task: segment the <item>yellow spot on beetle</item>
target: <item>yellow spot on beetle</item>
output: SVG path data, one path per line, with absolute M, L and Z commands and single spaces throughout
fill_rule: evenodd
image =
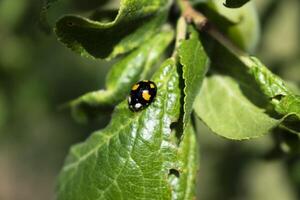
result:
M 151 88 L 155 88 L 155 85 L 151 83 L 150 86 Z
M 143 82 L 148 83 L 146 82 L 150 82 L 147 80 L 143 80 Z
M 142 92 L 142 96 L 144 100 L 149 101 L 151 97 L 151 95 L 150 95 L 148 90 L 145 90 Z
M 132 90 L 137 90 L 139 88 L 139 84 L 136 84 L 132 86 Z

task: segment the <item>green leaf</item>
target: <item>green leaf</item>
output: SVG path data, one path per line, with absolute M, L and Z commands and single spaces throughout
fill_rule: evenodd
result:
M 217 26 L 221 28 L 222 32 L 224 32 L 234 43 L 247 52 L 253 52 L 257 46 L 260 36 L 260 25 L 257 10 L 256 12 L 255 4 L 252 2 L 247 3 L 245 6 L 235 9 L 231 9 L 224 6 L 222 0 L 210 0 L 207 2 L 208 10 L 210 10 L 209 17 Z M 220 18 L 221 15 L 224 18 Z
M 290 114 L 296 115 L 298 119 L 297 120 L 300 124 L 299 119 L 300 121 L 300 97 L 299 95 L 295 95 L 291 94 L 292 95 L 283 96 L 285 97 L 281 98 L 278 104 L 276 104 L 275 109 L 278 113 L 285 115 L 292 115 Z
M 275 107 L 275 109 L 279 114 L 284 115 L 289 115 L 293 114 L 297 116 L 300 121 L 300 96 L 295 94 L 289 89 L 281 78 L 274 74 L 255 57 L 251 57 L 250 60 L 253 61 L 249 63 L 250 70 L 249 68 L 250 73 L 254 76 L 256 81 L 259 85 L 263 93 L 269 98 L 270 98 L 271 102 Z
M 249 64 L 250 69 L 249 72 L 254 76 L 256 81 L 259 85 L 262 91 L 267 97 L 272 98 L 277 97 L 275 96 L 281 95 L 286 96 L 289 92 L 289 91 L 285 85 L 284 81 L 280 79 L 277 75 L 274 74 L 266 67 L 256 58 L 254 57 L 250 57 L 251 61 L 252 61 L 250 65 Z
M 183 122 L 185 126 L 189 122 L 190 116 L 192 112 L 194 101 L 197 95 L 200 90 L 203 80 L 208 69 L 208 58 L 201 43 L 197 32 L 194 28 L 190 27 L 190 39 L 182 41 L 180 46 L 178 52 L 180 58 L 180 62 L 183 67 L 183 77 L 185 86 L 184 89 L 184 111 Z
M 215 48 L 210 53 L 211 66 L 213 75 L 206 79 L 201 91 L 197 97 L 195 103 L 194 108 L 197 115 L 211 130 L 217 134 L 230 139 L 246 139 L 255 138 L 267 134 L 274 128 L 278 126 L 285 128 L 294 133 L 300 132 L 299 121 L 295 119 L 295 112 L 287 112 L 281 115 L 276 114 L 270 102 L 270 98 L 267 94 L 276 96 L 275 100 L 278 100 L 278 94 L 284 94 L 288 92 L 281 80 L 276 76 L 266 69 L 262 70 L 256 66 L 257 69 L 250 67 L 254 64 L 253 60 L 249 59 L 243 63 L 236 58 L 223 47 L 216 44 Z M 294 109 L 296 104 L 290 107 Z M 248 68 L 244 66 L 247 63 Z M 249 74 L 249 69 L 252 70 Z M 257 75 L 256 79 L 254 73 Z
M 238 8 L 242 6 L 251 0 L 226 0 L 224 4 L 226 7 L 231 8 Z
M 174 187 L 174 194 L 172 199 L 187 200 L 196 199 L 195 195 L 196 189 L 196 182 L 197 172 L 199 168 L 199 156 L 198 151 L 199 151 L 197 142 L 196 138 L 196 134 L 191 124 L 189 123 L 186 128 L 185 133 L 183 139 L 180 144 L 180 147 L 178 153 L 180 161 L 181 170 L 179 173 L 179 178 L 175 176 L 170 176 L 172 186 Z
M 94 10 L 94 9 L 104 5 L 110 0 L 83 0 L 85 1 L 79 0 L 71 0 L 72 3 L 73 1 L 74 6 L 76 9 L 85 10 Z M 67 0 L 63 0 L 65 1 Z
M 66 16 L 62 18 L 57 22 L 55 31 L 60 41 L 65 44 L 74 51 L 83 55 L 90 56 L 97 58 L 112 58 L 116 56 L 127 52 L 137 47 L 155 34 L 166 19 L 168 9 L 170 5 L 170 0 L 121 0 L 119 12 L 114 21 L 106 23 L 104 23 L 78 16 L 72 15 Z
M 267 134 L 272 129 L 278 125 L 279 121 L 269 116 L 265 113 L 265 109 L 259 107 L 250 101 L 243 93 L 240 83 L 228 76 L 220 75 L 214 75 L 205 79 L 201 91 L 196 99 L 194 108 L 198 117 L 202 119 L 209 128 L 218 135 L 231 139 L 238 139 L 236 140 L 255 138 Z
M 90 10 L 95 10 L 104 5 L 109 1 L 107 0 L 84 0 L 86 1 L 78 0 L 44 0 L 43 2 L 43 6 L 40 15 L 39 22 L 39 26 L 44 32 L 48 33 L 52 32 L 56 21 L 63 15 L 67 13 L 75 13 L 77 14 L 86 12 Z
M 173 59 L 168 59 L 151 79 L 157 84 L 158 92 L 154 102 L 145 109 L 140 112 L 133 112 L 128 108 L 127 101 L 123 101 L 116 109 L 114 113 L 110 124 L 104 129 L 93 133 L 87 141 L 72 147 L 65 164 L 60 175 L 57 195 L 59 200 L 107 199 L 171 199 L 172 193 L 172 189 L 168 180 L 169 169 L 178 168 L 177 150 L 176 145 L 175 136 L 170 127 L 172 122 L 178 121 L 180 110 L 180 95 L 179 76 L 177 72 L 176 64 Z
M 114 65 L 111 70 L 108 74 L 106 80 L 106 90 L 101 90 L 88 93 L 71 102 L 72 113 L 76 120 L 80 122 L 84 122 L 93 117 L 99 110 L 104 109 L 111 108 L 120 102 L 126 97 L 129 92 L 131 87 L 134 83 L 138 81 L 146 78 L 152 70 L 153 66 L 162 55 L 167 47 L 173 39 L 174 35 L 173 31 L 167 28 L 166 28 L 150 40 L 121 60 Z

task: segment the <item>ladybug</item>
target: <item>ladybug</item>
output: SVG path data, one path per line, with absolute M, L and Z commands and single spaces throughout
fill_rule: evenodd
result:
M 129 107 L 132 111 L 136 112 L 141 110 L 148 106 L 151 102 L 152 103 L 155 97 L 157 92 L 157 88 L 154 82 L 147 80 L 142 80 L 133 85 L 131 89 L 130 96 L 128 97 L 128 101 Z

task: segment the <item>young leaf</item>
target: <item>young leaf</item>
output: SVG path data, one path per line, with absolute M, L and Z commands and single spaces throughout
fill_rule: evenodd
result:
M 196 185 L 196 179 L 197 173 L 199 166 L 199 161 L 198 146 L 196 138 L 196 134 L 190 122 L 186 127 L 185 133 L 182 141 L 181 141 L 178 153 L 179 156 L 181 169 L 179 173 L 179 177 L 173 176 L 170 177 L 172 186 L 174 187 L 174 193 L 172 199 L 181 200 L 186 200 L 195 199 Z
M 193 108 L 193 104 L 196 97 L 201 88 L 202 82 L 208 69 L 208 58 L 201 43 L 197 32 L 194 28 L 190 27 L 190 39 L 182 41 L 180 46 L 178 52 L 180 58 L 180 62 L 183 67 L 183 77 L 185 85 L 184 90 L 184 115 L 183 120 L 185 126 L 188 122 Z
M 222 33 L 223 32 L 239 47 L 247 52 L 253 52 L 255 49 L 258 43 L 260 35 L 260 26 L 257 11 L 253 2 L 246 3 L 248 4 L 244 6 L 236 9 L 231 9 L 224 6 L 222 0 L 211 0 L 207 2 L 208 10 L 214 11 L 207 16 L 221 29 Z M 224 18 L 220 18 L 221 15 Z M 223 19 L 227 19 L 227 21 Z
M 252 61 L 249 67 L 250 67 L 249 72 L 254 76 L 256 81 L 259 85 L 263 93 L 269 98 L 270 98 L 271 102 L 275 107 L 275 109 L 279 114 L 284 115 L 289 115 L 293 114 L 297 116 L 300 121 L 300 96 L 293 93 L 286 85 L 282 79 L 274 74 L 266 67 L 255 57 L 248 58 Z
M 231 139 L 238 139 L 236 140 L 255 138 L 267 134 L 272 129 L 278 125 L 279 121 L 269 116 L 265 113 L 266 110 L 259 107 L 254 104 L 244 95 L 238 82 L 229 76 L 219 75 L 214 75 L 205 79 L 201 91 L 196 99 L 194 108 L 196 113 L 212 131 L 224 137 Z
M 242 6 L 251 0 L 226 0 L 224 4 L 226 7 L 231 8 L 238 8 Z
M 102 108 L 112 107 L 123 100 L 126 97 L 130 90 L 130 87 L 136 82 L 145 78 L 149 73 L 152 68 L 154 63 L 160 58 L 164 51 L 173 39 L 174 35 L 173 31 L 166 29 L 168 30 L 163 30 L 158 34 L 139 48 L 135 50 L 123 59 L 116 63 L 108 74 L 106 80 L 106 90 L 101 90 L 88 93 L 71 102 L 71 107 L 73 116 L 79 121 L 82 122 L 87 121 L 88 118 L 92 117 L 94 111 L 96 111 Z
M 176 143 L 170 127 L 171 123 L 177 121 L 179 117 L 180 107 L 180 94 L 179 77 L 177 71 L 176 64 L 173 59 L 168 59 L 161 67 L 152 79 L 157 85 L 157 95 L 153 103 L 149 105 L 146 109 L 139 112 L 133 112 L 128 108 L 127 101 L 123 101 L 116 109 L 113 115 L 111 123 L 104 129 L 96 132 L 86 141 L 71 148 L 70 152 L 59 178 L 59 182 L 57 194 L 59 200 L 108 199 L 171 199 L 172 191 L 168 177 L 169 170 L 178 168 L 178 161 L 176 153 Z
M 257 58 L 251 56 L 250 60 L 254 62 L 252 63 L 251 63 L 249 72 L 254 76 L 256 81 L 259 85 L 262 91 L 267 97 L 272 98 L 273 98 L 280 95 L 284 96 L 288 94 L 289 92 L 285 84 L 281 79 L 266 68 Z
M 293 115 L 297 116 L 298 120 L 297 118 L 298 123 L 300 123 L 300 97 L 299 95 L 294 95 L 292 94 L 282 97 L 278 104 L 276 104 L 275 109 L 277 112 L 283 115 Z
M 164 22 L 167 15 L 167 10 L 170 5 L 170 0 L 121 0 L 119 12 L 114 21 L 106 23 L 103 23 L 78 16 L 72 15 L 66 16 L 62 18 L 57 22 L 55 31 L 60 41 L 61 41 L 74 51 L 83 55 L 89 55 L 96 58 L 112 58 L 120 54 L 126 53 L 144 42 L 156 33 Z

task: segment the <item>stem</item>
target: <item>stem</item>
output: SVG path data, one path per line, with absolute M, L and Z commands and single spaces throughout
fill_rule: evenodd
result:
M 243 63 L 248 67 L 252 66 L 253 61 L 249 58 L 249 54 L 242 50 L 238 47 L 225 35 L 218 30 L 215 26 L 211 25 L 210 24 L 210 28 L 204 30 L 210 35 L 225 47 L 234 55 Z
M 177 52 L 178 48 L 180 45 L 181 41 L 185 39 L 186 37 L 187 29 L 187 25 L 185 19 L 182 17 L 181 16 L 178 20 L 176 28 L 176 37 L 175 48 L 172 55 L 173 58 L 177 59 Z
M 188 23 L 193 23 L 199 31 L 204 31 L 206 32 L 212 37 L 224 46 L 242 62 L 248 67 L 251 67 L 253 63 L 248 54 L 238 47 L 225 35 L 218 30 L 216 26 L 215 26 L 210 22 L 209 21 L 206 16 L 205 16 L 201 13 L 195 10 L 191 5 L 189 1 L 190 0 L 177 0 L 178 5 L 182 12 L 182 15 Z
M 208 21 L 208 19 L 201 13 L 197 11 L 193 8 L 188 0 L 178 0 L 179 6 L 180 7 L 182 11 L 182 15 L 186 20 L 188 23 L 192 23 L 192 22 L 196 25 L 197 29 L 201 30 L 207 25 Z

